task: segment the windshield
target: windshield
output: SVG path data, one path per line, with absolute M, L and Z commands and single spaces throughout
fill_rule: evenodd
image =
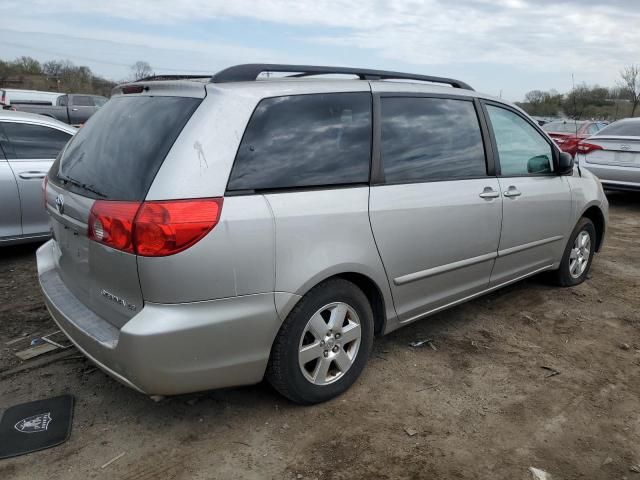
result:
M 186 97 L 138 96 L 133 97 L 119 96 L 111 99 L 81 128 L 51 169 L 50 180 L 82 195 L 97 198 L 136 201 L 144 199 L 153 179 L 172 145 L 202 99 Z

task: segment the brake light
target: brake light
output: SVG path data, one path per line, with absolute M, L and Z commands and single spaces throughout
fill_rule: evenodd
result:
M 144 87 L 143 85 L 128 85 L 130 86 L 126 86 L 122 87 L 122 90 L 123 94 L 127 94 L 142 93 L 143 91 L 148 90 L 148 87 Z
M 603 150 L 602 146 L 589 143 L 585 142 L 582 142 L 578 144 L 577 149 L 578 152 L 585 155 L 597 150 Z
M 166 256 L 175 254 L 188 248 L 200 240 L 218 224 L 223 202 L 222 198 L 207 199 L 138 202 L 103 201 L 99 200 L 94 203 L 90 214 L 88 234 L 89 238 L 98 242 L 119 250 L 144 256 Z

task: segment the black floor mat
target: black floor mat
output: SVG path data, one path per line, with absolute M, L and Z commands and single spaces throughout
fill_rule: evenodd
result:
M 58 445 L 66 441 L 71 433 L 74 399 L 73 395 L 63 395 L 58 397 L 26 403 L 8 408 L 4 413 L 0 422 L 0 459 L 21 455 L 48 448 Z

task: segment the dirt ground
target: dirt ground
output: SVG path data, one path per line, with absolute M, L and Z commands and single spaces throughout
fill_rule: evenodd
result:
M 537 277 L 424 320 L 376 340 L 373 355 L 359 382 L 342 397 L 318 406 L 300 407 L 289 403 L 265 385 L 170 398 L 157 403 L 115 382 L 78 355 L 8 376 L 7 370 L 24 364 L 13 355 L 18 348 L 4 343 L 22 334 L 37 335 L 55 331 L 36 288 L 34 245 L 0 250 L 0 408 L 68 392 L 77 398 L 71 439 L 59 447 L 0 462 L 0 479 L 360 479 L 530 479 L 529 466 L 546 470 L 556 479 L 634 479 L 640 476 L 629 469 L 640 461 L 640 194 L 610 194 L 611 220 L 605 250 L 594 259 L 591 279 L 574 289 L 556 289 Z M 434 347 L 411 348 L 408 343 L 417 339 L 432 339 Z M 100 467 L 124 451 L 124 456 L 104 468 Z

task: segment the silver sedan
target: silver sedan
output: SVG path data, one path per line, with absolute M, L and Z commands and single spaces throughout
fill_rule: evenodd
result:
M 640 190 L 640 118 L 631 118 L 617 121 L 606 127 L 596 134 L 583 141 L 578 147 L 578 160 L 580 168 L 586 168 L 598 177 L 606 189 L 617 190 Z
M 33 241 L 47 237 L 49 233 L 48 218 L 44 209 L 42 183 L 55 158 L 75 133 L 77 129 L 49 117 L 20 112 L 0 111 L 0 245 Z

